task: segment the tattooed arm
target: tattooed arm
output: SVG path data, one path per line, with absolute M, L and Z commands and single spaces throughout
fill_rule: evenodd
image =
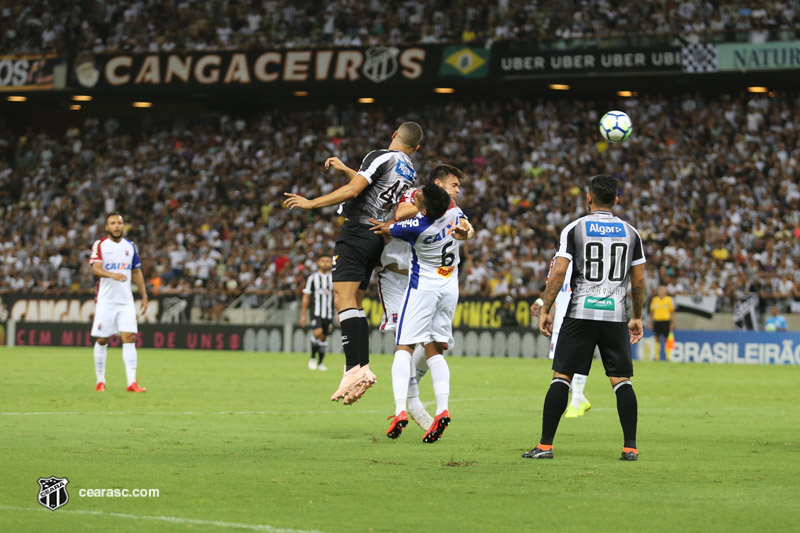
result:
M 543 303 L 540 315 L 540 332 L 545 336 L 550 337 L 552 333 L 553 317 L 550 312 L 552 306 L 563 285 L 566 274 L 570 261 L 563 257 L 557 257 L 555 263 L 551 269 L 546 288 L 542 297 Z

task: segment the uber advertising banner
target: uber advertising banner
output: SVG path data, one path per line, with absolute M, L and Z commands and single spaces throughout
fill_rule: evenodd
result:
M 0 91 L 13 91 L 46 90 L 56 88 L 56 66 L 66 62 L 53 55 L 0 55 Z M 63 74 L 60 83 L 63 88 Z
M 539 75 L 636 72 L 681 72 L 681 47 L 637 49 L 540 50 L 535 43 L 515 42 L 499 42 L 492 47 L 490 71 L 493 77 L 502 78 L 527 77 Z
M 676 331 L 674 335 L 675 342 L 668 359 L 672 362 L 688 363 L 768 364 L 773 365 L 800 365 L 800 333 L 729 331 Z M 648 334 L 641 342 L 634 346 L 635 359 L 650 360 L 663 358 L 663 345 L 657 353 L 654 338 Z
M 93 55 L 85 52 L 74 59 L 71 70 L 73 85 L 85 88 L 162 88 L 279 85 L 293 85 L 297 87 L 320 83 L 347 85 L 393 84 L 435 79 L 439 71 L 442 46 L 417 46 L 411 47 L 377 46 L 366 48 L 325 48 L 237 52 L 232 51 L 176 53 Z

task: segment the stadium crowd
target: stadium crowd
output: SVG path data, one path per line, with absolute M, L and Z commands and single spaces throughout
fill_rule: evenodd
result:
M 646 244 L 651 295 L 662 282 L 671 294 L 718 295 L 718 311 L 730 310 L 737 290 L 759 292 L 765 306 L 775 303 L 788 312 L 792 301 L 800 301 L 800 120 L 792 110 L 800 106 L 798 94 L 720 96 L 710 99 L 694 93 L 666 98 L 649 96 L 602 103 L 586 100 L 453 101 L 447 104 L 359 106 L 330 107 L 324 112 L 290 111 L 267 113 L 247 119 L 239 117 L 155 119 L 134 136 L 121 129 L 116 119 L 91 119 L 57 137 L 41 132 L 18 135 L 3 130 L 0 142 L 8 157 L 0 159 L 0 290 L 39 292 L 93 290 L 94 282 L 86 262 L 93 241 L 103 235 L 104 212 L 122 211 L 129 226 L 128 235 L 138 244 L 146 278 L 161 293 L 197 294 L 208 314 L 244 292 L 295 300 L 318 254 L 331 253 L 339 219 L 333 207 L 313 212 L 291 212 L 281 208 L 282 192 L 292 191 L 315 197 L 343 184 L 343 176 L 322 170 L 325 158 L 334 154 L 355 168 L 368 150 L 387 146 L 393 130 L 402 120 L 417 120 L 426 128 L 422 148 L 412 157 L 421 178 L 439 161 L 462 167 L 467 176 L 459 203 L 477 228 L 477 238 L 466 245 L 461 294 L 522 297 L 541 292 L 560 229 L 584 210 L 585 177 L 610 171 L 622 180 L 618 213 L 639 229 Z M 634 135 L 620 146 L 604 143 L 597 130 L 598 108 L 621 107 L 634 118 Z
M 596 45 L 592 40 L 614 40 L 679 38 L 683 42 L 734 40 L 756 42 L 795 39 L 800 29 L 797 0 L 644 0 L 636 3 L 613 0 L 528 0 L 521 2 L 502 0 L 431 1 L 345 0 L 318 2 L 300 2 L 285 0 L 218 1 L 214 0 L 105 0 L 33 0 L 5 3 L 0 10 L 0 49 L 3 53 L 74 52 L 90 51 L 96 53 L 177 51 L 324 46 L 364 46 L 419 43 L 482 43 L 516 39 L 541 42 L 544 46 Z

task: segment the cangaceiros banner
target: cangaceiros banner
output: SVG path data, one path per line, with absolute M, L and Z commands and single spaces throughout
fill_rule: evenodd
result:
M 376 46 L 367 48 L 293 49 L 238 52 L 232 51 L 214 51 L 181 53 L 78 55 L 73 61 L 71 71 L 74 84 L 84 88 L 175 88 L 191 86 L 223 87 L 292 84 L 296 86 L 319 83 L 346 85 L 409 82 L 435 78 L 438 74 L 442 46 L 414 46 L 410 47 Z

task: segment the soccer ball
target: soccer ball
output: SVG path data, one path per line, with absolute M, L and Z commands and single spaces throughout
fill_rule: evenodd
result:
M 776 325 L 772 323 L 769 323 L 765 325 L 765 331 L 770 332 L 775 332 L 778 330 L 777 329 Z
M 619 111 L 609 111 L 600 119 L 599 128 L 601 135 L 607 140 L 613 142 L 621 142 L 627 140 L 632 131 L 632 122 L 630 118 L 626 113 Z

